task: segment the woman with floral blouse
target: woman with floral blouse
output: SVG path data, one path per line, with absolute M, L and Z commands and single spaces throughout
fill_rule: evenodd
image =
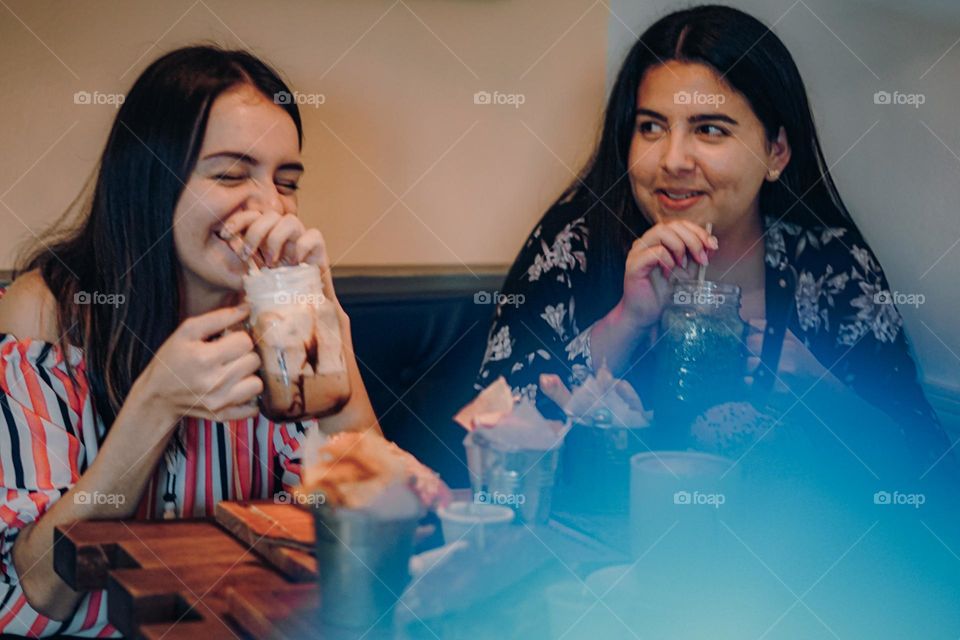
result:
M 482 388 L 504 375 L 516 393 L 532 397 L 545 412 L 557 410 L 539 389 L 541 374 L 555 374 L 572 386 L 602 363 L 634 385 L 646 403 L 650 403 L 656 327 L 670 294 L 671 278 L 693 278 L 699 266 L 709 264 L 709 278 L 742 287 L 742 316 L 754 329 L 748 337 L 747 383 L 758 396 L 778 392 L 794 400 L 813 390 L 852 391 L 891 417 L 929 466 L 944 457 L 948 442 L 919 384 L 900 317 L 879 263 L 844 206 L 824 159 L 800 74 L 784 44 L 759 21 L 733 8 L 706 6 L 669 14 L 647 29 L 629 53 L 611 91 L 598 147 L 586 168 L 536 225 L 507 276 L 500 300 L 523 303 L 498 305 L 476 387 Z

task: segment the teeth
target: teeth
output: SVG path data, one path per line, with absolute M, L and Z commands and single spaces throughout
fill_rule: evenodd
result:
M 680 200 L 697 195 L 696 192 L 678 193 L 671 192 L 667 191 L 663 191 L 670 199 L 676 200 Z

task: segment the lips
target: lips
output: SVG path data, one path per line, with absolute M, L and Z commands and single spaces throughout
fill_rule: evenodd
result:
M 666 208 L 676 210 L 686 209 L 696 204 L 705 195 L 704 191 L 685 189 L 671 188 L 669 189 L 659 189 L 655 190 L 658 201 Z

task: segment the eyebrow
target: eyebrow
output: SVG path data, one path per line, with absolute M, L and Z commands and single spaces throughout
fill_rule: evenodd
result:
M 706 113 L 702 114 L 696 114 L 688 118 L 688 122 L 695 124 L 707 121 L 721 121 L 733 125 L 738 125 L 739 122 L 727 115 L 720 113 Z M 644 115 L 667 122 L 668 118 L 662 114 L 652 110 L 643 108 L 636 108 L 635 116 Z
M 202 158 L 203 161 L 222 158 L 228 158 L 251 166 L 255 166 L 259 165 L 259 161 L 247 154 L 229 151 L 210 154 Z M 278 171 L 289 170 L 294 170 L 304 172 L 304 167 L 302 163 L 298 162 L 291 162 L 280 165 L 277 169 Z

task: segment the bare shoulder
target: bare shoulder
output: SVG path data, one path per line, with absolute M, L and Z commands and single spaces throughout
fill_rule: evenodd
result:
M 10 285 L 5 294 L 0 300 L 0 334 L 9 333 L 21 339 L 31 338 L 55 343 L 58 339 L 56 316 L 56 301 L 39 272 L 35 270 L 21 275 Z

